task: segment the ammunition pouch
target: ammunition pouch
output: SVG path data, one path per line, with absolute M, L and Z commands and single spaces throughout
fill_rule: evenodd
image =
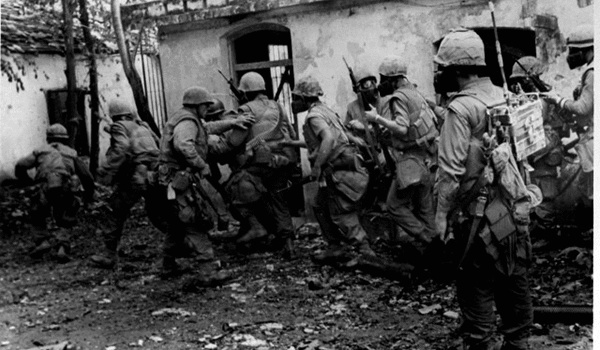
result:
M 175 191 L 176 193 L 180 193 L 185 191 L 190 187 L 191 181 L 190 176 L 192 175 L 187 171 L 176 171 L 170 182 L 171 186 Z
M 369 180 L 369 172 L 362 166 L 360 157 L 357 155 L 353 155 L 351 165 L 348 159 L 341 159 L 336 165 L 331 165 L 324 170 L 324 174 L 328 187 L 332 189 L 334 193 L 339 195 L 337 202 L 338 207 L 346 211 L 353 210 L 353 205 L 357 203 L 363 196 L 366 192 Z
M 245 170 L 239 170 L 231 176 L 225 187 L 226 191 L 229 195 L 233 204 L 249 204 L 258 201 L 267 190 L 259 177 Z
M 398 190 L 403 190 L 411 186 L 423 184 L 429 181 L 430 174 L 429 169 L 423 158 L 416 155 L 408 154 L 402 154 L 396 163 L 396 178 L 398 186 Z
M 161 186 L 168 186 L 173 176 L 176 171 L 176 168 L 167 164 L 161 164 L 158 168 L 157 176 L 158 184 Z
M 488 222 L 490 231 L 498 243 L 513 233 L 518 229 L 514 223 L 511 211 L 500 198 L 500 196 L 496 196 L 487 207 L 485 210 L 485 216 Z

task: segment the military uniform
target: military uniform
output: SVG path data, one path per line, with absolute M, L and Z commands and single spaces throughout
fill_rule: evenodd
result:
M 206 160 L 208 149 L 208 134 L 201 116 L 191 106 L 198 106 L 211 103 L 209 93 L 203 88 L 194 87 L 187 90 L 184 94 L 184 107 L 174 113 L 168 120 L 164 127 L 160 142 L 160 149 L 158 175 L 158 181 L 167 200 L 168 227 L 163 250 L 163 268 L 167 270 L 176 269 L 175 258 L 193 255 L 202 260 L 211 260 L 215 257 L 212 245 L 208 238 L 208 232 L 213 226 L 212 218 L 215 214 L 205 189 L 210 186 L 205 176 L 209 174 L 209 169 Z
M 382 117 L 393 121 L 408 130 L 407 135 L 397 135 L 392 133 L 392 141 L 393 153 L 396 163 L 397 173 L 388 193 L 387 202 L 387 210 L 396 223 L 410 235 L 424 242 L 429 242 L 434 234 L 434 215 L 432 194 L 433 180 L 429 170 L 436 156 L 434 142 L 438 134 L 433 120 L 434 116 L 423 97 L 415 90 L 412 84 L 407 82 L 397 89 L 394 93 L 381 108 Z
M 504 335 L 503 349 L 527 349 L 528 328 L 534 320 L 527 271 L 531 258 L 531 245 L 526 222 L 516 222 L 513 203 L 500 190 L 496 182 L 490 183 L 487 161 L 483 140 L 487 122 L 486 113 L 487 107 L 503 102 L 503 91 L 492 84 L 489 78 L 471 77 L 449 101 L 447 116 L 441 131 L 439 147 L 439 164 L 437 188 L 438 203 L 436 221 L 446 220 L 446 215 L 464 218 L 448 222 L 464 250 L 461 254 L 457 279 L 457 295 L 463 318 L 461 330 L 467 349 L 492 349 L 491 338 L 495 323 L 494 304 L 503 321 L 499 329 Z M 446 69 L 456 66 L 485 66 L 483 42 L 473 31 L 459 30 L 446 35 L 434 60 Z M 528 218 L 528 211 L 523 217 Z
M 232 204 L 241 217 L 242 225 L 237 243 L 246 243 L 273 234 L 276 247 L 283 243 L 285 255 L 292 256 L 291 241 L 295 233 L 290 212 L 287 204 L 280 191 L 287 187 L 291 172 L 297 161 L 297 156 L 292 148 L 278 145 L 279 141 L 292 139 L 294 135 L 287 116 L 280 105 L 264 95 L 264 81 L 258 73 L 250 72 L 244 75 L 240 81 L 240 90 L 257 95 L 252 100 L 239 107 L 238 114 L 249 114 L 255 117 L 256 122 L 246 130 L 236 129 L 230 131 L 227 135 L 211 145 L 211 152 L 218 154 L 234 154 L 235 161 L 233 165 L 232 174 L 226 186 Z
M 359 201 L 366 191 L 369 178 L 369 174 L 363 166 L 355 148 L 351 146 L 345 129 L 338 115 L 332 110 L 318 100 L 310 104 L 303 128 L 303 133 L 313 167 L 320 167 L 322 182 L 313 203 L 313 210 L 321 228 L 323 236 L 332 250 L 339 250 L 343 244 L 350 244 L 360 253 L 370 255 L 374 254 L 369 245 L 366 232 L 360 223 L 357 210 Z M 317 82 L 308 77 L 298 82 L 293 94 L 316 97 L 323 92 Z M 325 154 L 328 148 L 324 148 L 321 136 L 325 132 L 331 133 L 332 142 L 329 153 Z M 320 153 L 324 164 L 316 164 Z
M 92 255 L 92 261 L 98 265 L 109 267 L 115 264 L 116 253 L 122 234 L 125 223 L 130 213 L 131 208 L 143 197 L 145 198 L 145 207 L 148 217 L 155 227 L 164 232 L 166 231 L 166 223 L 160 207 L 161 202 L 159 190 L 154 185 L 149 183 L 148 174 L 157 170 L 159 150 L 158 145 L 158 138 L 146 123 L 136 120 L 131 120 L 131 111 L 127 110 L 128 118 L 114 121 L 110 127 L 111 145 L 107 151 L 105 164 L 97 171 L 101 182 L 116 185 L 109 202 L 111 214 L 107 216 L 108 220 L 104 228 L 104 238 L 106 250 L 103 255 Z M 121 102 L 113 102 L 108 106 L 115 108 Z
M 31 214 L 31 222 L 34 227 L 34 239 L 39 246 L 32 253 L 43 253 L 52 248 L 50 240 L 57 238 L 59 247 L 68 250 L 68 238 L 64 229 L 72 227 L 77 221 L 76 215 L 79 207 L 79 202 L 76 196 L 80 185 L 84 186 L 86 202 L 92 200 L 95 187 L 93 179 L 87 167 L 78 156 L 76 151 L 60 142 L 56 141 L 68 139 L 67 131 L 61 124 L 54 124 L 48 128 L 47 132 L 49 143 L 36 149 L 29 155 L 19 160 L 15 168 L 15 175 L 21 179 L 29 179 L 27 169 L 36 168 L 35 180 L 38 184 L 38 191 Z M 48 234 L 46 220 L 49 215 L 61 229 L 58 235 L 53 236 Z
M 594 102 L 593 87 L 594 83 L 593 70 L 593 39 L 594 27 L 590 24 L 583 24 L 575 28 L 567 40 L 568 51 L 567 62 L 572 69 L 584 66 L 584 71 L 580 83 L 573 92 L 573 99 L 562 98 L 552 93 L 546 95 L 548 101 L 557 106 L 569 122 L 574 122 L 575 130 L 579 137 L 579 141 L 575 148 L 579 156 L 583 172 L 578 185 L 579 189 L 587 198 L 590 203 L 593 199 L 593 130 Z

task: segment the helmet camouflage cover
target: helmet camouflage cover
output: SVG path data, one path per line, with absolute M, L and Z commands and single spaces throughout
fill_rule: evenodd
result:
M 317 97 L 323 95 L 323 91 L 318 81 L 311 76 L 307 76 L 299 80 L 296 85 L 293 91 L 293 95 L 294 94 L 307 97 Z
M 407 74 L 407 67 L 403 60 L 398 56 L 391 55 L 393 56 L 388 56 L 384 58 L 379 68 L 379 74 L 383 76 L 389 77 L 393 77 Z
M 535 57 L 531 56 L 524 56 L 519 59 L 515 63 L 512 68 L 512 72 L 510 78 L 527 77 L 529 73 L 529 75 L 538 76 L 544 73 L 546 69 L 542 63 Z
M 434 62 L 444 66 L 485 66 L 485 53 L 483 41 L 474 31 L 463 28 L 459 28 L 447 34 L 443 39 L 437 53 L 434 58 Z

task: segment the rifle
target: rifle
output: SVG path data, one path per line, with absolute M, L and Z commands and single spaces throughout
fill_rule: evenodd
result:
M 363 97 L 361 92 L 359 89 L 359 85 L 354 74 L 352 68 L 348 64 L 343 56 L 343 60 L 348 70 L 352 85 L 353 89 L 357 96 L 357 101 L 359 106 L 360 112 L 360 120 L 365 127 L 365 136 L 371 159 L 373 159 L 377 170 L 381 169 L 381 166 L 375 146 L 373 138 L 369 129 L 369 124 L 366 119 L 365 114 L 365 110 Z
M 539 91 L 540 92 L 548 92 L 549 90 L 547 86 L 541 82 L 541 81 L 538 76 L 533 75 L 520 63 L 518 59 L 516 59 L 514 55 L 513 58 L 515 58 L 515 61 L 517 64 L 526 74 L 528 76 Z
M 238 90 L 234 83 L 232 78 L 228 78 L 223 74 L 221 70 L 218 70 L 218 71 L 228 84 L 231 91 L 234 95 L 239 104 L 240 103 L 245 99 L 245 95 L 242 91 Z
M 306 176 L 308 177 L 304 177 L 299 181 L 295 183 L 293 183 L 286 187 L 278 190 L 274 192 L 277 194 L 284 192 L 297 187 L 301 187 L 306 184 L 312 182 L 316 179 L 311 176 Z
M 284 72 L 281 77 L 281 80 L 279 84 L 278 88 L 274 97 L 274 100 L 277 101 L 280 95 L 283 90 L 284 83 L 287 82 L 290 77 L 290 70 L 291 66 L 287 66 Z

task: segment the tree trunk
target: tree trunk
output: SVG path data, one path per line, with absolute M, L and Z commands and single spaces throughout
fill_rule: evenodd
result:
M 91 34 L 90 28 L 90 24 L 87 5 L 87 0 L 79 0 L 80 12 L 80 19 L 82 26 L 85 42 L 88 52 L 88 56 L 90 63 L 89 69 L 90 81 L 89 85 L 91 97 L 90 105 L 91 113 L 91 145 L 90 166 L 90 170 L 94 176 L 98 166 L 99 144 L 99 125 L 100 121 L 99 110 L 99 99 L 98 84 L 97 65 L 95 51 L 95 42 Z
M 67 123 L 66 127 L 69 129 L 69 143 L 74 149 L 79 127 L 79 116 L 77 111 L 76 88 L 76 81 L 75 62 L 74 49 L 73 30 L 72 5 L 71 0 L 62 0 L 63 12 L 63 28 L 65 44 L 66 72 L 68 94 L 66 103 Z
M 139 75 L 135 69 L 128 49 L 126 44 L 121 17 L 119 0 L 111 0 L 111 6 L 112 20 L 118 46 L 125 74 L 132 89 L 138 113 L 141 119 L 149 124 L 149 125 L 156 134 L 160 136 L 160 131 L 149 109 L 148 102 L 143 90 L 143 86 Z

